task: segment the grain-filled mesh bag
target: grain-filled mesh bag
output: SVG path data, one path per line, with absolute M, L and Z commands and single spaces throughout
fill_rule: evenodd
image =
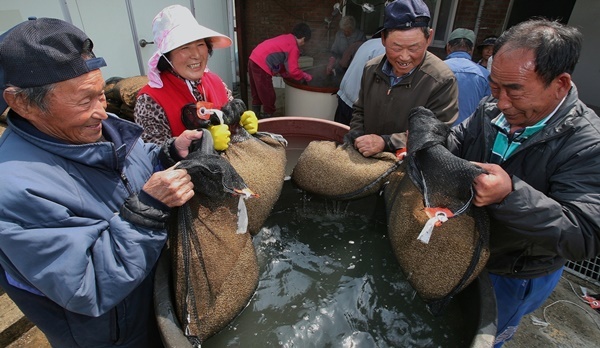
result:
M 430 110 L 419 107 L 412 110 L 409 117 L 408 150 L 404 163 L 406 175 L 402 176 L 391 176 L 389 183 L 384 190 L 384 195 L 388 217 L 388 234 L 396 257 L 407 279 L 435 316 L 441 314 L 452 298 L 474 280 L 484 268 L 489 256 L 489 223 L 485 210 L 471 205 L 473 195 L 472 186 L 473 179 L 484 172 L 481 168 L 452 154 L 444 145 L 449 132 L 449 127 L 437 119 Z
M 310 193 L 338 200 L 347 200 L 361 198 L 377 192 L 381 189 L 388 175 L 397 169 L 400 162 L 393 153 L 382 152 L 372 157 L 365 157 L 349 144 L 339 144 L 333 141 L 314 140 L 310 142 L 300 155 L 291 175 L 293 182 L 300 188 Z
M 228 161 L 218 154 L 212 152 L 212 140 L 207 147 L 205 143 L 210 137 L 210 132 L 204 131 L 202 146 L 203 151 L 194 152 L 178 164 L 178 168 L 186 168 L 194 184 L 195 196 L 188 202 L 177 210 L 177 218 L 172 222 L 169 236 L 176 314 L 184 333 L 193 345 L 198 346 L 205 340 L 222 329 L 242 311 L 250 299 L 258 284 L 259 271 L 256 255 L 251 236 L 247 231 L 245 202 L 250 192 L 242 179 Z
M 285 177 L 285 171 L 287 159 L 285 149 L 287 142 L 281 135 L 265 132 L 261 132 L 259 128 L 257 133 L 251 135 L 239 124 L 241 115 L 245 110 L 245 104 L 240 99 L 236 99 L 222 108 L 226 121 L 229 125 L 231 133 L 231 140 L 228 148 L 221 155 L 228 160 L 247 185 L 258 196 L 246 202 L 248 213 L 248 230 L 252 236 L 257 234 L 270 214 L 281 193 Z

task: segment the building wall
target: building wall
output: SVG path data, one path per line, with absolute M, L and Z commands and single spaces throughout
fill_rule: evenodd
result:
M 303 54 L 314 58 L 314 65 L 326 64 L 329 48 L 339 27 L 339 15 L 335 17 L 329 26 L 324 19 L 331 17 L 335 0 L 318 0 L 288 1 L 266 0 L 261 1 L 245 0 L 239 0 L 245 24 L 242 30 L 238 28 L 241 39 L 244 43 L 242 60 L 239 64 L 247 64 L 247 59 L 253 49 L 262 41 L 286 33 L 290 33 L 294 25 L 300 22 L 305 22 L 311 27 L 312 35 L 311 40 L 302 48 Z
M 599 26 L 597 21 L 600 16 L 600 3 L 596 0 L 578 0 L 575 5 L 568 24 L 579 28 L 583 35 L 583 45 L 580 59 L 573 75 L 573 81 L 577 85 L 580 99 L 587 104 L 592 106 L 599 110 L 600 108 L 600 65 L 597 58 L 600 57 L 600 45 Z
M 285 33 L 289 33 L 295 24 L 302 21 L 306 22 L 312 29 L 312 40 L 303 47 L 303 54 L 313 57 L 315 65 L 325 64 L 329 55 L 328 51 L 339 27 L 339 15 L 334 18 L 329 26 L 324 19 L 332 17 L 333 5 L 340 0 L 316 0 L 294 1 L 259 0 L 236 0 L 239 4 L 244 23 L 243 29 L 239 34 L 243 43 L 241 64 L 247 64 L 247 58 L 254 47 L 266 39 Z M 510 0 L 459 0 L 455 19 L 454 28 L 462 27 L 474 30 L 477 34 L 477 41 L 480 42 L 489 35 L 498 35 L 502 32 Z M 476 27 L 478 14 L 482 1 L 484 5 L 478 29 Z M 432 49 L 432 52 L 438 55 L 444 55 L 443 50 Z
M 313 33 L 311 41 L 303 47 L 303 54 L 314 58 L 314 65 L 325 65 L 329 54 L 329 48 L 339 27 L 339 15 L 333 18 L 331 25 L 326 23 L 325 18 L 331 18 L 334 4 L 341 0 L 315 0 L 293 1 L 263 0 L 235 0 L 239 4 L 237 15 L 243 17 L 243 29 L 238 28 L 238 34 L 243 44 L 239 47 L 241 54 L 239 64 L 245 66 L 251 50 L 264 40 L 290 31 L 297 22 L 304 21 L 310 25 Z M 584 45 L 580 62 L 574 74 L 573 78 L 579 89 L 581 99 L 588 104 L 600 106 L 599 88 L 600 70 L 597 59 L 600 54 L 600 45 L 596 21 L 600 14 L 600 3 L 596 0 L 577 0 L 569 24 L 578 26 L 584 34 Z M 507 16 L 510 10 L 511 0 L 459 0 L 453 28 L 463 27 L 475 30 L 478 44 L 486 37 L 492 35 L 499 36 L 505 28 Z M 443 58 L 446 56 L 443 48 L 430 48 L 431 52 Z M 480 54 L 476 49 L 472 58 L 476 60 L 480 59 Z M 481 16 L 478 21 L 479 12 Z

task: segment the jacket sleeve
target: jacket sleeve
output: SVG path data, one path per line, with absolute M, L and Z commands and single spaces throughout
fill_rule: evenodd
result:
M 366 71 L 364 67 L 361 77 L 361 85 L 359 90 L 358 97 L 353 105 L 353 109 L 351 121 L 349 126 L 351 131 L 355 132 L 359 135 L 365 135 L 364 124 L 364 102 L 365 92 L 365 73 Z
M 62 307 L 74 312 L 95 317 L 103 314 L 120 302 L 151 272 L 166 241 L 167 235 L 166 231 L 146 228 L 134 225 L 116 214 L 109 220 L 105 220 L 74 216 L 64 207 L 41 196 L 30 195 L 29 202 L 39 212 L 28 218 L 16 216 L 13 221 L 24 221 L 20 223 L 4 221 L 0 221 L 0 242 L 3 252 L 13 264 L 7 269 L 16 269 L 21 274 L 10 274 L 16 279 L 35 288 Z M 33 220 L 39 218 L 42 213 L 46 218 L 40 225 L 32 225 Z M 30 250 L 26 256 L 22 255 L 23 250 Z
M 513 175 L 513 191 L 499 204 L 489 206 L 488 211 L 492 217 L 499 221 L 510 231 L 528 240 L 531 244 L 569 260 L 577 261 L 593 258 L 600 254 L 600 195 L 599 191 L 600 163 L 600 151 L 594 147 L 573 155 L 567 162 L 550 176 L 549 192 L 545 194 L 531 186 L 521 178 Z
M 291 47 L 287 57 L 286 65 L 286 69 L 289 77 L 295 80 L 302 80 L 304 76 L 304 72 L 300 69 L 299 64 L 300 51 L 296 43 L 295 38 L 293 44 L 289 46 Z

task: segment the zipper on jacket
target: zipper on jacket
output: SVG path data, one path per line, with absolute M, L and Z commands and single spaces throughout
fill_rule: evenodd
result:
M 127 177 L 124 172 L 121 172 L 120 175 L 120 177 L 129 194 L 130 195 L 134 194 L 133 193 L 132 189 L 131 189 L 129 181 Z

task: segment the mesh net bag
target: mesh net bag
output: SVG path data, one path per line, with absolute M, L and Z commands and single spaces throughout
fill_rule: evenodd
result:
M 456 157 L 444 147 L 449 128 L 436 118 L 430 110 L 420 107 L 412 110 L 409 120 L 408 151 L 404 163 L 406 175 L 391 176 L 389 185 L 384 189 L 384 195 L 388 217 L 388 232 L 395 255 L 408 280 L 419 295 L 427 304 L 430 311 L 436 315 L 441 314 L 454 296 L 474 280 L 483 269 L 489 256 L 488 242 L 489 236 L 489 223 L 485 210 L 471 205 L 473 180 L 478 175 L 484 173 L 482 169 L 465 160 Z
M 170 226 L 169 243 L 171 258 L 176 314 L 185 334 L 193 345 L 198 346 L 205 340 L 222 329 L 241 312 L 247 304 L 258 284 L 259 270 L 255 251 L 250 234 L 240 233 L 240 203 L 244 203 L 239 194 L 247 190 L 246 184 L 227 160 L 214 152 L 209 132 L 204 132 L 202 150 L 193 152 L 179 164 L 177 168 L 185 168 L 193 179 L 195 196 L 179 209 Z M 243 225 L 242 232 L 246 231 L 247 226 Z
M 292 180 L 300 188 L 310 193 L 337 200 L 343 200 L 358 199 L 377 192 L 381 189 L 388 175 L 397 169 L 400 162 L 393 153 L 383 152 L 372 157 L 365 157 L 352 146 L 348 144 L 339 145 L 332 141 L 311 141 L 301 154 L 292 172 Z

